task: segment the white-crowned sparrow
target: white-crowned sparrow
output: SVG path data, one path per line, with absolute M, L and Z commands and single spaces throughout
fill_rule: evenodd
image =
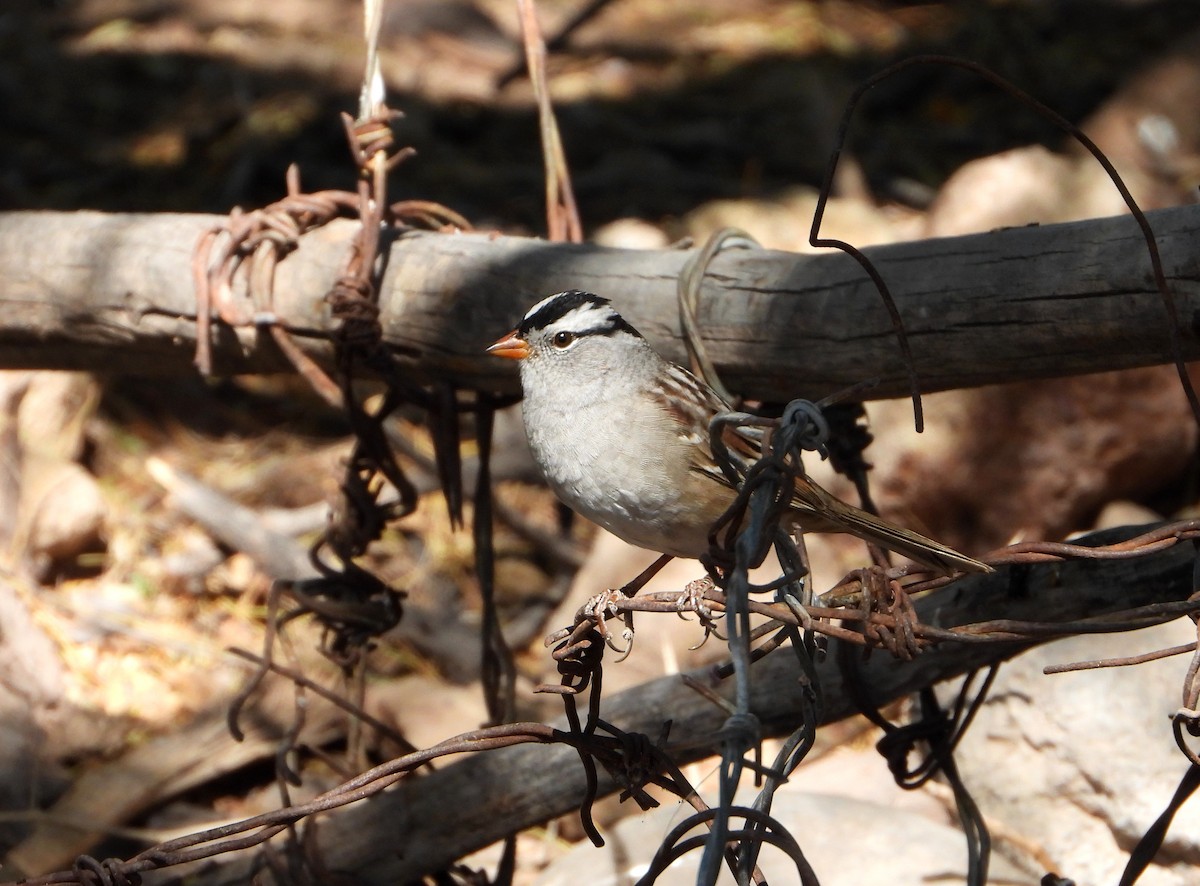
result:
M 732 408 L 692 373 L 666 360 L 602 297 L 573 289 L 552 296 L 533 306 L 513 331 L 490 346 L 490 353 L 519 360 L 525 427 L 533 454 L 556 495 L 572 509 L 633 545 L 677 557 L 698 558 L 707 550 L 709 529 L 732 502 L 735 492 L 711 454 L 708 426 L 714 415 Z M 919 534 L 895 526 L 839 500 L 804 477 L 797 480 L 791 513 L 797 526 L 806 531 L 851 533 L 940 571 L 991 571 L 987 566 Z M 752 459 L 761 445 L 752 432 L 730 429 L 734 443 Z

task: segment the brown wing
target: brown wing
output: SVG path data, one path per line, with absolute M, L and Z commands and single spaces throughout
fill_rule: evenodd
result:
M 847 533 L 879 545 L 885 549 L 901 554 L 933 570 L 947 574 L 958 572 L 992 572 L 990 567 L 949 547 L 913 531 L 902 528 L 838 499 L 803 474 L 796 479 L 791 508 L 797 525 L 804 531 L 835 533 Z M 732 453 L 751 465 L 761 454 L 762 433 L 756 429 L 726 427 L 721 439 Z M 720 469 L 714 465 L 704 465 L 697 468 L 716 481 L 728 486 L 729 482 Z
M 822 532 L 844 532 L 877 544 L 886 549 L 903 555 L 918 563 L 948 575 L 957 572 L 992 572 L 990 567 L 951 548 L 916 532 L 897 526 L 870 513 L 841 501 L 806 477 L 797 478 L 792 506 L 801 529 Z
M 848 533 L 905 556 L 934 570 L 948 574 L 956 572 L 991 572 L 990 567 L 920 534 L 897 526 L 839 500 L 805 476 L 796 479 L 792 505 L 795 522 L 803 531 Z M 682 367 L 668 363 L 663 377 L 668 410 L 679 426 L 682 436 L 694 446 L 699 460 L 691 468 L 728 488 L 734 487 L 711 456 L 708 426 L 714 414 L 733 409 L 708 386 Z M 765 432 L 761 428 L 728 425 L 722 430 L 721 439 L 730 454 L 747 467 L 760 457 Z

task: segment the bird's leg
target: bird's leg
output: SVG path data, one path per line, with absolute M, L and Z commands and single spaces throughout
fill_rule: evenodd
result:
M 663 554 L 634 579 L 617 590 L 629 598 L 634 596 L 673 559 L 673 555 Z
M 622 616 L 625 625 L 621 637 L 627 644 L 624 650 L 616 646 L 604 626 L 604 622 L 607 616 L 616 616 L 619 611 L 617 604 L 622 598 L 632 598 L 674 558 L 670 555 L 663 554 L 632 580 L 619 588 L 607 590 L 590 598 L 585 604 L 582 610 L 584 615 L 595 620 L 607 645 L 624 658 L 632 651 L 633 634 L 632 612 L 625 612 Z
M 623 597 L 618 589 L 610 589 L 590 598 L 581 609 L 577 618 L 589 619 L 593 621 L 597 630 L 607 646 L 620 656 L 616 661 L 623 661 L 632 651 L 633 630 L 632 611 L 621 612 L 617 604 Z M 624 649 L 618 646 L 606 624 L 607 618 L 620 615 L 625 626 L 621 635 L 626 644 Z
M 582 610 L 586 616 L 593 617 L 618 614 L 617 602 L 624 598 L 632 598 L 674 557 L 663 554 L 634 579 L 619 588 L 610 588 L 588 599 Z

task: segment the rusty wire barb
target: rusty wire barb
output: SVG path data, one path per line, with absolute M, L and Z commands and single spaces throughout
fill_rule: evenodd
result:
M 72 872 L 80 886 L 140 886 L 142 879 L 138 872 L 128 871 L 119 860 L 111 859 L 98 860 L 88 855 L 81 855 L 75 861 Z
M 899 586 L 910 599 L 953 584 L 958 578 L 934 573 L 926 568 L 907 565 L 887 568 L 869 567 L 852 571 L 798 612 L 786 602 L 748 601 L 750 613 L 771 620 L 752 631 L 752 639 L 758 639 L 783 626 L 803 629 L 859 647 L 887 649 L 879 639 L 883 633 L 903 630 L 897 621 L 910 617 L 908 607 L 899 614 L 892 605 L 879 609 L 864 605 L 863 598 L 882 582 Z M 1108 633 L 1132 630 L 1183 616 L 1200 618 L 1200 594 L 1184 600 L 1138 606 L 1116 613 L 1065 622 L 995 619 L 945 628 L 916 621 L 910 624 L 918 652 L 943 642 L 998 643 L 1085 633 Z M 1185 520 L 1162 524 L 1126 540 L 1101 545 L 1037 542 L 1018 543 L 998 550 L 983 559 L 991 566 L 1016 566 L 1075 561 L 1132 560 L 1200 539 L 1200 520 Z M 727 595 L 711 578 L 694 582 L 682 590 L 658 591 L 615 601 L 616 616 L 626 611 L 657 613 L 698 612 L 698 607 L 717 617 L 727 611 Z M 1098 662 L 1101 667 L 1127 666 L 1167 655 L 1194 652 L 1197 644 L 1191 643 L 1156 653 Z M 1188 668 L 1186 704 L 1200 697 L 1200 690 L 1194 685 L 1200 678 L 1200 661 Z M 581 633 L 589 626 L 582 619 L 574 626 L 549 635 L 547 644 Z M 1092 667 L 1098 663 L 1087 662 L 1051 667 L 1053 673 Z
M 340 217 L 375 221 L 389 226 L 468 230 L 472 227 L 459 213 L 432 201 L 409 200 L 386 204 L 380 179 L 416 153 L 411 147 L 397 149 L 390 124 L 401 115 L 382 106 L 376 115 L 357 125 L 345 114 L 344 124 L 361 180 L 359 191 L 325 190 L 306 194 L 301 188 L 299 167 L 293 164 L 286 173 L 287 196 L 268 206 L 247 212 L 235 207 L 226 221 L 202 233 L 193 254 L 192 269 L 197 301 L 197 339 L 196 366 L 206 375 L 214 373 L 212 347 L 213 319 L 231 327 L 259 327 L 269 329 L 285 354 L 322 395 L 336 404 L 336 388 L 298 345 L 287 330 L 287 317 L 275 313 L 274 282 L 276 264 L 297 248 L 302 236 Z M 369 190 L 367 196 L 376 200 L 375 206 L 364 205 L 364 184 Z M 377 240 L 378 227 L 362 236 Z M 373 249 L 367 261 L 368 268 L 375 258 Z
M 378 291 L 383 231 L 415 224 L 469 229 L 470 225 L 455 212 L 430 201 L 407 201 L 388 205 L 388 175 L 415 153 L 411 147 L 398 147 L 391 125 L 400 115 L 381 104 L 359 122 L 344 113 L 342 120 L 358 179 L 357 190 L 302 193 L 297 166 L 290 167 L 287 178 L 288 196 L 266 208 L 247 213 L 235 210 L 225 223 L 203 233 L 192 260 L 197 296 L 197 364 L 203 373 L 213 372 L 211 315 L 233 328 L 252 325 L 268 329 L 284 353 L 325 400 L 345 411 L 355 440 L 329 524 L 310 554 L 320 578 L 287 586 L 301 611 L 314 615 L 324 630 L 323 651 L 342 666 L 350 669 L 371 639 L 394 626 L 399 619 L 401 594 L 353 563 L 379 538 L 389 523 L 413 512 L 417 494 L 388 444 L 383 424 L 404 404 L 413 403 L 429 413 L 443 489 L 456 523 L 462 502 L 458 455 L 458 406 L 453 390 L 426 391 L 401 375 L 383 338 L 379 320 Z M 357 218 L 361 223 L 338 278 L 324 300 L 329 307 L 338 379 L 332 380 L 296 343 L 274 305 L 275 266 L 298 246 L 302 235 L 340 216 Z M 369 409 L 354 384 L 362 375 L 384 380 L 388 390 L 377 407 Z M 399 500 L 385 503 L 381 496 L 386 484 L 397 490 Z
M 1182 687 L 1182 706 L 1172 715 L 1172 726 L 1176 744 L 1192 767 L 1200 767 L 1200 756 L 1188 740 L 1188 735 L 1193 739 L 1200 738 L 1200 613 L 1190 615 L 1195 625 L 1198 640 L 1191 644 L 1192 657 L 1187 668 Z M 1189 600 L 1196 601 L 1200 596 L 1200 587 Z M 1181 652 L 1188 647 L 1180 647 Z

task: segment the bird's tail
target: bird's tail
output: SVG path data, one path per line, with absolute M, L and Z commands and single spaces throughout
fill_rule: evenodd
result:
M 793 505 L 800 528 L 818 531 L 848 533 L 877 544 L 929 568 L 948 575 L 957 572 L 990 573 L 992 568 L 949 547 L 913 531 L 899 527 L 863 510 L 843 502 L 811 482 L 802 482 L 798 487 Z

